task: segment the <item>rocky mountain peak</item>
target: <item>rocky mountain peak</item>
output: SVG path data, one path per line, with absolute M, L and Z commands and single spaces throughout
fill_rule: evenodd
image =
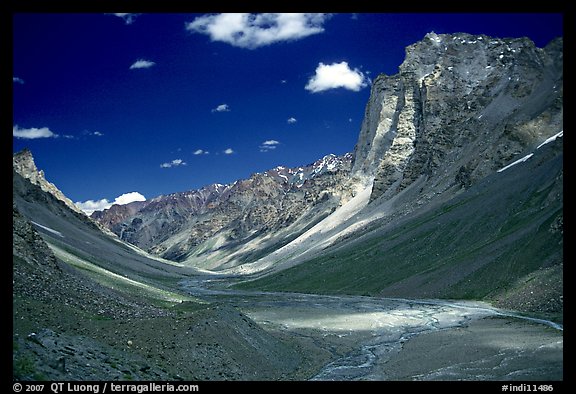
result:
M 429 33 L 420 41 L 407 47 L 405 59 L 396 75 L 380 75 L 374 80 L 359 139 L 355 149 L 354 174 L 373 186 L 371 201 L 383 195 L 391 197 L 421 180 L 420 188 L 424 194 L 435 195 L 451 189 L 455 192 L 474 183 L 542 140 L 562 130 L 562 38 L 555 40 L 544 49 L 538 48 L 527 38 L 504 39 L 463 33 L 451 34 Z
M 44 171 L 37 168 L 31 151 L 27 148 L 14 154 L 13 157 L 13 170 L 19 174 L 24 178 L 28 179 L 31 183 L 39 186 L 42 190 L 51 194 L 59 200 L 63 202 L 71 209 L 84 215 L 84 213 L 53 184 L 47 181 L 44 174 Z
M 14 170 L 24 177 L 30 180 L 34 183 L 38 185 L 38 178 L 41 173 L 43 178 L 43 172 L 39 172 L 35 164 L 33 156 L 31 152 L 27 147 L 21 151 L 13 155 L 13 166 Z

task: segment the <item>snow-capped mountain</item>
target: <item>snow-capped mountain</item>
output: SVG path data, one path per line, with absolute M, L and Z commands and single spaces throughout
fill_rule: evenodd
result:
M 311 223 L 317 222 L 352 197 L 353 192 L 346 179 L 352 164 L 352 155 L 348 153 L 342 156 L 328 155 L 311 164 L 295 168 L 280 166 L 228 185 L 212 184 L 197 190 L 175 193 L 146 201 L 114 206 L 101 212 L 94 212 L 91 217 L 106 226 L 124 240 L 166 258 L 178 260 L 192 259 L 200 253 L 205 254 L 209 251 L 222 250 L 237 251 L 256 235 L 270 237 L 266 244 L 282 244 L 301 232 Z M 293 227 L 287 239 L 287 227 Z M 281 229 L 284 235 L 275 234 Z M 247 252 L 240 255 L 251 255 Z
M 311 164 L 302 167 L 290 168 L 279 166 L 264 173 L 275 178 L 279 181 L 298 188 L 302 187 L 306 181 L 314 178 L 322 174 L 335 172 L 341 169 L 348 168 L 352 162 L 353 156 L 350 152 L 342 156 L 337 156 L 333 154 L 327 155 Z

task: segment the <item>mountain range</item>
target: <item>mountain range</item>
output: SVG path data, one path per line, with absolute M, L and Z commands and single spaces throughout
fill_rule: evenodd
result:
M 284 348 L 283 342 L 251 326 L 248 319 L 227 309 L 211 309 L 178 289 L 183 279 L 208 272 L 229 279 L 235 289 L 388 297 L 472 299 L 488 301 L 500 307 L 550 316 L 561 321 L 563 310 L 563 40 L 559 38 L 539 49 L 528 39 L 495 38 L 482 35 L 430 33 L 420 41 L 406 48 L 406 56 L 396 75 L 379 75 L 373 82 L 357 144 L 350 153 L 340 156 L 328 155 L 310 164 L 294 168 L 278 167 L 226 185 L 219 184 L 112 207 L 87 217 L 37 169 L 29 149 L 13 155 L 13 258 L 15 310 L 31 319 L 25 311 L 49 310 L 56 314 L 84 311 L 95 318 L 116 319 L 123 314 L 156 321 L 178 313 L 164 308 L 167 303 L 203 311 L 206 321 L 218 317 L 241 329 L 229 333 L 231 338 L 257 339 L 257 354 L 243 356 L 274 363 L 286 356 L 292 364 L 273 376 L 301 376 L 297 352 Z M 125 360 L 130 376 L 140 379 L 175 377 L 176 363 L 163 368 L 151 367 L 123 346 L 122 354 L 110 349 L 111 356 Z M 30 350 L 34 345 L 20 336 L 14 345 Z M 14 316 L 20 334 L 31 328 Z M 21 364 L 16 375 L 27 378 L 33 376 Z M 96 379 L 113 372 L 103 369 L 90 376 Z M 43 347 L 57 334 L 44 332 Z M 217 362 L 204 351 L 204 361 Z M 76 343 L 71 333 L 62 340 Z M 107 346 L 115 347 L 113 339 L 106 339 Z M 35 353 L 46 362 L 48 355 Z M 234 378 L 246 378 L 241 371 Z
M 92 213 L 92 218 L 108 228 L 122 239 L 161 257 L 197 267 L 230 273 L 253 274 L 280 270 L 325 254 L 331 248 L 342 247 L 342 239 L 356 238 L 358 233 L 382 231 L 416 211 L 423 213 L 446 204 L 497 174 L 499 169 L 534 150 L 537 145 L 563 130 L 563 94 L 562 39 L 554 40 L 545 48 L 537 48 L 529 39 L 503 39 L 465 34 L 441 35 L 430 33 L 423 40 L 407 47 L 405 59 L 396 75 L 380 75 L 374 80 L 358 141 L 353 152 L 340 157 L 329 155 L 309 165 L 297 168 L 279 167 L 227 185 L 210 185 L 199 190 L 172 194 Z M 479 217 L 489 207 L 476 207 Z M 503 220 L 510 213 L 505 210 L 499 214 Z

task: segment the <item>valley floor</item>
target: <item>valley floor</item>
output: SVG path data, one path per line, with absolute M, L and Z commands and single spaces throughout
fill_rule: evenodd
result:
M 15 294 L 13 308 L 14 335 L 13 339 L 14 379 L 21 380 L 185 380 L 189 381 L 232 380 L 282 381 L 289 380 L 450 380 L 554 381 L 563 380 L 563 328 L 555 323 L 511 316 L 484 303 L 460 301 L 389 299 L 355 296 L 336 296 L 227 290 L 224 286 L 200 280 L 179 283 L 190 295 L 207 300 L 207 305 L 188 301 L 172 308 L 148 310 L 137 308 L 125 316 L 119 313 L 112 317 L 101 316 L 80 305 L 44 301 L 26 294 Z
M 182 284 L 190 294 L 234 305 L 268 331 L 303 341 L 330 352 L 330 360 L 307 379 L 314 380 L 510 380 L 547 381 L 563 380 L 563 330 L 560 324 L 547 320 L 525 316 L 495 308 L 484 302 L 435 300 L 418 300 L 351 296 L 332 296 L 290 293 L 248 292 L 229 290 L 216 280 L 207 282 L 189 281 Z
M 509 318 L 485 318 L 465 326 L 442 331 L 425 333 L 415 337 L 405 343 L 402 351 L 392 357 L 375 377 L 387 380 L 439 380 L 556 381 L 563 381 L 563 333 L 543 325 Z

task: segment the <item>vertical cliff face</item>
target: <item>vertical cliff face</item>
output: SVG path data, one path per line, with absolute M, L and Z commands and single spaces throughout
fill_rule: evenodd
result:
M 367 184 L 373 183 L 371 199 L 390 197 L 411 186 L 419 179 L 420 195 L 432 195 L 450 190 L 456 192 L 496 170 L 539 141 L 562 130 L 562 96 L 563 92 L 562 39 L 556 39 L 543 49 L 538 48 L 528 39 L 502 39 L 464 34 L 438 35 L 430 33 L 421 41 L 407 47 L 405 60 L 395 76 L 380 75 L 375 79 L 355 153 L 353 173 Z

